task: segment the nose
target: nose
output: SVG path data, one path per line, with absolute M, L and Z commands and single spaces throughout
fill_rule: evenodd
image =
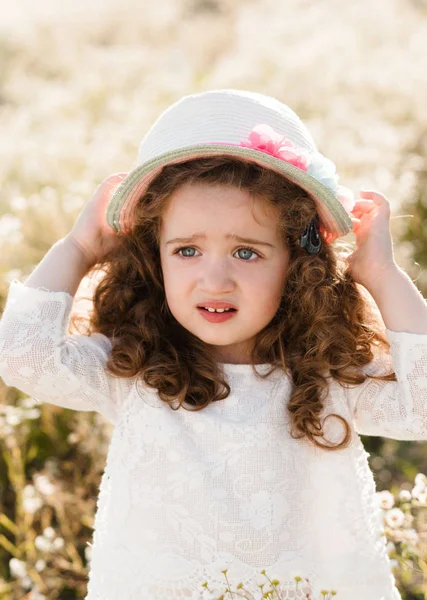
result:
M 213 294 L 219 294 L 233 291 L 235 287 L 235 284 L 225 263 L 221 261 L 214 261 L 209 264 L 204 264 L 202 275 L 199 281 L 199 287 L 202 292 Z

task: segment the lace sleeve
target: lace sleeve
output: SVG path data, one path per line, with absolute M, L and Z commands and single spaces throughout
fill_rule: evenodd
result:
M 419 334 L 393 331 L 386 328 L 385 332 L 390 343 L 390 353 L 377 353 L 373 361 L 364 368 L 364 373 L 375 374 L 385 374 L 395 370 L 397 382 L 368 379 L 361 385 L 347 389 L 347 395 L 353 417 L 355 430 L 360 434 L 386 437 L 399 440 L 427 440 L 427 334 Z
M 0 323 L 0 374 L 6 385 L 13 386 L 39 400 L 75 410 L 99 412 L 112 423 L 116 422 L 121 404 L 130 386 L 129 380 L 115 377 L 106 370 L 106 363 L 111 347 L 111 341 L 103 334 L 95 333 L 90 336 L 66 333 L 74 298 L 66 292 L 54 292 L 29 287 L 15 280 L 11 283 L 4 311 Z

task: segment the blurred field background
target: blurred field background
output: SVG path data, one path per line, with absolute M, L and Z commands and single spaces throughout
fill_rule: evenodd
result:
M 427 0 L 361 0 L 357 2 L 300 0 L 120 0 L 38 0 L 0 0 L 0 300 L 3 307 L 11 279 L 24 280 L 54 242 L 68 233 L 78 214 L 99 183 L 110 174 L 133 169 L 140 139 L 163 109 L 186 94 L 216 88 L 250 89 L 272 95 L 290 105 L 307 124 L 320 151 L 335 162 L 342 183 L 358 194 L 361 185 L 383 192 L 392 203 L 392 229 L 397 260 L 427 298 L 427 75 Z M 61 600 L 85 598 L 95 504 L 111 431 L 100 415 L 76 412 L 38 403 L 0 382 L 0 599 Z M 390 493 L 388 507 L 406 514 L 406 532 L 393 537 L 386 527 L 398 586 L 404 600 L 424 600 L 427 586 L 426 503 L 408 501 L 416 477 L 422 486 L 427 468 L 427 443 L 363 437 L 379 492 Z

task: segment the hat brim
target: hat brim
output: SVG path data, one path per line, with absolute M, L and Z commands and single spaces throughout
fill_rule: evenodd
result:
M 232 146 L 224 144 L 204 144 L 206 145 L 193 146 L 166 153 L 149 161 L 142 163 L 132 170 L 116 189 L 109 201 L 106 213 L 106 218 L 109 225 L 118 232 L 129 232 L 132 227 L 132 215 L 136 205 L 143 195 L 150 184 L 166 165 L 175 164 L 198 158 L 221 156 L 228 156 L 241 158 L 272 170 L 284 176 L 298 185 L 311 195 L 316 203 L 320 221 L 325 230 L 332 233 L 334 237 L 340 237 L 350 232 L 353 228 L 351 218 L 340 202 L 335 196 L 332 191 L 306 172 L 283 160 L 261 151 L 241 146 Z

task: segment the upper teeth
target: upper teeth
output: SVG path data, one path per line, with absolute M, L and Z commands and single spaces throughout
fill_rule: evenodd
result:
M 206 309 L 211 312 L 220 312 L 229 311 L 230 309 L 231 308 L 226 308 L 216 309 L 208 307 L 203 307 Z

